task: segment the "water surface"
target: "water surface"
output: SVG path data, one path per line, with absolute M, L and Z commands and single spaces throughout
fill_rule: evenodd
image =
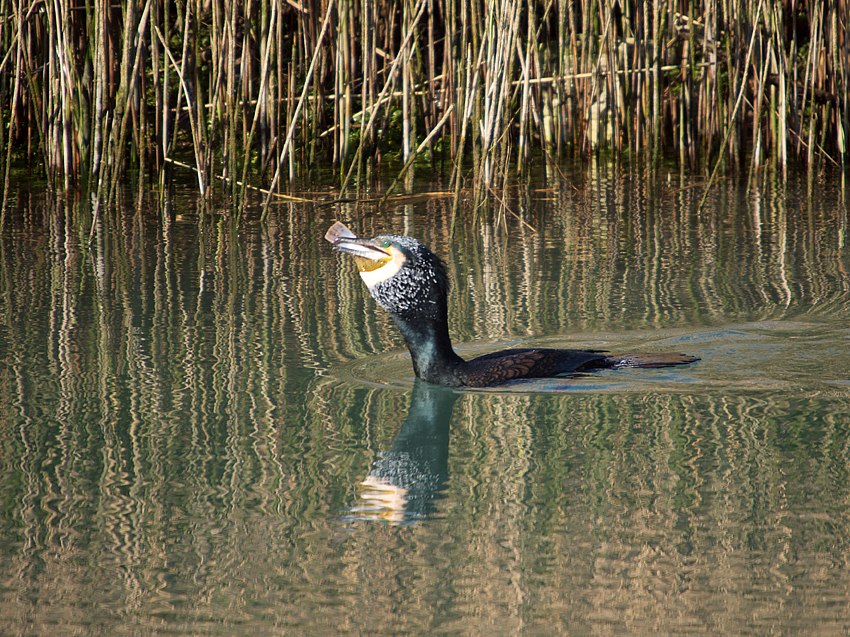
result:
M 838 634 L 850 631 L 850 294 L 847 212 L 840 181 L 724 184 L 699 212 L 700 182 L 591 167 L 507 199 L 509 210 L 477 216 L 437 195 L 383 205 L 280 205 L 263 224 L 254 208 L 237 224 L 224 208 L 203 214 L 189 191 L 175 193 L 165 215 L 144 199 L 103 215 L 91 251 L 83 247 L 89 232 L 76 205 L 22 186 L 0 234 L 0 633 L 13 635 L 56 634 L 148 635 L 323 634 L 791 633 Z M 450 324 L 459 352 L 469 356 L 508 346 L 591 347 L 619 351 L 682 351 L 702 357 L 698 365 L 676 369 L 611 371 L 577 378 L 516 383 L 501 390 L 454 392 L 416 383 L 399 336 L 368 295 L 351 262 L 332 253 L 321 236 L 337 217 L 364 234 L 388 230 L 417 235 L 447 261 L 451 277 Z

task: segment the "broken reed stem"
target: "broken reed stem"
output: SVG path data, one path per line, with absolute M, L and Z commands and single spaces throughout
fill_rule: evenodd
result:
M 320 51 L 320 47 L 323 40 L 329 24 L 333 8 L 333 4 L 329 1 L 318 39 L 314 51 L 304 84 L 303 89 L 288 129 L 287 135 L 280 155 L 272 182 L 269 191 L 272 192 L 276 189 L 281 167 L 286 157 L 294 135 L 298 118 L 304 103 L 304 99 L 311 82 Z M 267 213 L 271 197 L 267 196 L 264 202 L 262 212 L 262 216 L 264 219 Z
M 415 17 L 413 23 L 401 45 L 399 53 L 396 56 L 390 68 L 384 88 L 377 98 L 377 102 L 382 102 L 390 88 L 394 85 L 400 63 L 404 58 L 403 54 L 410 42 L 421 17 L 422 17 L 428 0 L 419 0 Z M 345 192 L 354 170 L 363 152 L 363 140 L 370 135 L 376 120 L 377 109 L 372 109 L 365 131 L 361 132 L 361 140 L 356 151 L 350 167 L 341 185 L 341 194 Z
M 441 119 L 434 128 L 417 148 L 413 153 L 411 153 L 404 166 L 391 184 L 387 189 L 382 199 L 383 203 L 392 193 L 397 185 L 403 178 L 413 163 L 422 153 L 428 146 L 436 135 L 440 132 L 454 109 L 454 105 L 450 105 L 448 109 Z
M 394 189 L 428 153 L 432 168 L 448 173 L 454 191 L 471 175 L 475 193 L 485 193 L 511 178 L 530 174 L 532 162 L 543 161 L 550 176 L 558 160 L 611 149 L 617 157 L 673 158 L 689 169 L 709 172 L 712 185 L 721 169 L 755 171 L 766 164 L 784 171 L 795 160 L 812 170 L 823 164 L 847 166 L 847 134 L 850 129 L 850 38 L 846 2 L 789 4 L 781 0 L 626 0 L 616 6 L 595 0 L 555 3 L 550 0 L 301 0 L 220 1 L 124 0 L 120 3 L 22 0 L 0 3 L 0 169 L 5 207 L 14 165 L 37 166 L 55 187 L 91 189 L 99 201 L 112 201 L 119 185 L 133 176 L 150 177 L 164 191 L 177 162 L 194 165 L 199 190 L 204 194 L 226 174 L 231 196 L 239 197 L 238 183 L 266 183 L 269 193 L 315 177 L 321 165 L 344 190 L 386 178 Z
M 195 161 L 196 161 L 196 173 L 199 187 L 199 191 L 202 197 L 206 194 L 207 181 L 206 181 L 200 141 L 199 124 L 196 120 L 196 112 L 192 105 L 190 97 L 191 93 L 184 76 L 172 55 L 159 29 L 155 27 L 157 35 L 163 45 L 163 49 L 171 62 L 177 74 L 181 84 L 189 106 L 188 110 L 189 120 L 191 130 Z
M 257 187 L 241 181 L 236 181 L 234 185 L 242 189 L 259 193 L 269 197 L 291 202 L 307 202 L 312 201 L 308 199 Z M 191 165 L 171 158 L 167 158 L 164 160 L 168 163 L 193 172 L 197 172 L 197 167 Z M 214 175 L 215 178 L 224 183 L 230 184 L 235 181 L 225 175 Z
M 727 143 L 734 128 L 734 121 L 736 118 L 744 96 L 746 81 L 746 76 L 742 78 L 741 85 L 732 113 L 730 115 L 726 130 L 715 165 L 698 206 L 698 210 L 702 209 L 709 194 L 724 156 L 724 151 L 727 147 Z M 762 6 L 764 0 L 759 0 L 756 16 L 752 26 L 752 32 L 743 69 L 745 73 L 749 67 L 754 45 L 758 31 L 758 24 L 761 12 Z

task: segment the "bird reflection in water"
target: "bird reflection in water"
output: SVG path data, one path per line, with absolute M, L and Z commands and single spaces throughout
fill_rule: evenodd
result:
M 369 474 L 359 485 L 357 504 L 351 508 L 348 518 L 388 522 L 392 524 L 408 524 L 431 516 L 448 477 L 448 453 L 449 427 L 454 404 L 459 394 L 452 390 L 431 385 L 416 380 L 407 417 L 389 449 L 379 453 Z

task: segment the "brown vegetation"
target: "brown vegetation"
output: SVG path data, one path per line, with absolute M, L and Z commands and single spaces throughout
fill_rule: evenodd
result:
M 783 170 L 790 163 L 844 165 L 847 155 L 846 132 L 850 123 L 850 56 L 847 0 L 824 2 L 786 0 L 520 1 L 401 0 L 394 2 L 363 0 L 212 0 L 180 2 L 165 0 L 45 0 L 20 0 L 0 3 L 0 163 L 8 190 L 9 168 L 22 160 L 41 167 L 52 185 L 87 187 L 106 202 L 129 172 L 165 185 L 171 169 L 193 168 L 201 193 L 220 182 L 236 196 L 247 183 L 277 191 L 298 180 L 331 178 L 344 189 L 383 177 L 396 180 L 419 161 L 449 175 L 455 188 L 469 179 L 479 193 L 527 171 L 533 160 L 551 166 L 560 158 L 604 150 L 623 158 L 675 158 L 685 168 L 710 172 L 725 159 L 733 169 L 752 170 L 769 161 Z

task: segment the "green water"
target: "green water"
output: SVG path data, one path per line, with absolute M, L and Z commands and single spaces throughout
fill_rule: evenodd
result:
M 281 204 L 262 225 L 255 207 L 236 225 L 220 209 L 203 215 L 189 190 L 176 192 L 164 216 L 144 197 L 102 217 L 90 252 L 82 247 L 89 234 L 74 204 L 20 187 L 0 233 L 0 633 L 11 635 L 639 634 L 846 633 L 850 625 L 850 260 L 847 207 L 840 181 L 721 185 L 700 212 L 701 182 L 591 168 L 506 198 L 506 211 L 477 215 L 436 193 L 402 202 L 336 206 Z M 375 306 L 349 260 L 333 253 L 321 237 L 335 218 L 364 234 L 387 231 L 416 235 L 447 261 L 451 277 L 450 324 L 459 351 L 468 356 L 514 345 L 604 348 L 613 351 L 683 351 L 703 358 L 694 366 L 662 370 L 618 370 L 580 378 L 522 382 L 499 391 L 452 392 L 414 383 L 408 357 L 390 320 Z

